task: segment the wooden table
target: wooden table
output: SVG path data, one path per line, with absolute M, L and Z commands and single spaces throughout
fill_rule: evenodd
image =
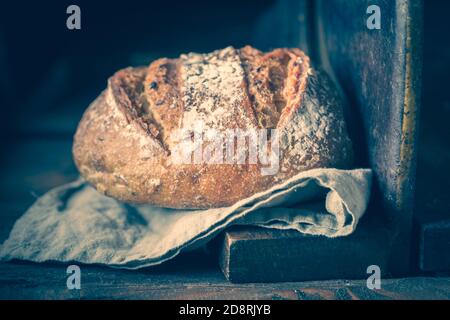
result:
M 141 271 L 122 271 L 90 266 L 81 266 L 81 290 L 67 290 L 66 285 L 66 267 L 61 265 L 39 264 L 23 264 L 1 263 L 0 268 L 0 299 L 277 299 L 433 299 L 450 299 L 450 278 L 413 278 L 382 281 L 382 289 L 374 291 L 367 289 L 364 281 L 338 281 L 270 284 L 232 284 L 226 281 L 220 271 L 216 268 L 202 268 L 194 270 L 179 265 L 177 269 L 153 271 L 149 269 Z
M 268 284 L 234 284 L 227 281 L 219 268 L 216 255 L 203 251 L 199 251 L 182 255 L 161 266 L 137 271 L 116 270 L 97 266 L 81 266 L 81 290 L 68 290 L 66 286 L 66 265 L 53 263 L 40 264 L 21 262 L 0 263 L 0 299 L 398 299 L 411 298 L 450 299 L 450 277 L 422 277 L 382 281 L 382 290 L 374 291 L 367 289 L 365 281 L 354 281 L 292 282 Z M 13 144 L 2 165 L 2 183 L 0 187 L 0 242 L 5 241 L 15 221 L 37 197 L 53 187 L 72 180 L 78 176 L 71 158 L 71 134 L 34 134 L 22 133 Z

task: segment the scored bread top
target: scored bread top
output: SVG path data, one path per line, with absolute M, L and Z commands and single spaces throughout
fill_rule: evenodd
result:
M 302 96 L 301 92 L 306 84 L 307 74 L 310 68 L 309 59 L 299 49 L 277 49 L 267 54 L 251 47 L 247 46 L 239 50 L 230 47 L 207 54 L 190 53 L 177 59 L 162 58 L 152 62 L 146 71 L 130 74 L 129 70 L 117 73 L 110 81 L 113 92 L 120 104 L 124 104 L 124 100 L 134 101 L 134 105 L 126 109 L 138 117 L 142 126 L 158 139 L 164 146 L 170 147 L 172 130 L 182 128 L 193 128 L 199 122 L 210 128 L 221 130 L 238 128 L 242 129 L 263 128 L 267 129 L 281 127 L 287 123 L 296 106 L 300 105 Z M 127 95 L 129 99 L 124 99 L 120 91 Z
M 351 164 L 352 152 L 344 120 L 341 100 L 333 84 L 325 73 L 315 70 L 310 64 L 309 58 L 299 49 L 275 49 L 267 54 L 246 45 L 242 50 L 230 47 L 207 54 L 190 53 L 175 59 L 162 58 L 151 63 L 148 67 L 128 68 L 116 72 L 108 81 L 108 88 L 92 103 L 83 116 L 76 133 L 73 148 L 75 162 L 82 175 L 101 192 L 124 201 L 178 208 L 204 208 L 230 205 L 238 200 L 263 190 L 299 172 L 318 167 L 347 167 Z M 270 176 L 261 176 L 261 163 L 253 164 L 214 165 L 204 164 L 177 165 L 171 162 L 170 155 L 178 141 L 174 133 L 181 128 L 195 130 L 200 122 L 201 130 L 210 128 L 222 131 L 229 129 L 277 129 L 280 134 L 280 156 L 279 171 Z

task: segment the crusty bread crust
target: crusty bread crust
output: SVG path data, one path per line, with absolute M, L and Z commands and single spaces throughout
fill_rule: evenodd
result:
M 178 59 L 160 59 L 151 63 L 149 67 L 129 68 L 119 71 L 109 79 L 107 88 L 89 107 L 84 114 L 74 138 L 73 152 L 75 162 L 80 172 L 98 191 L 125 202 L 143 203 L 172 208 L 205 208 L 229 206 L 237 201 L 270 187 L 302 171 L 322 167 L 346 168 L 352 164 L 352 150 L 343 116 L 342 104 L 335 88 L 326 74 L 312 69 L 309 59 L 300 49 L 277 49 L 266 54 L 248 46 L 238 50 L 230 47 L 207 54 L 193 54 L 183 55 Z M 177 132 L 182 128 L 195 130 L 199 122 L 203 124 L 201 130 L 214 129 L 221 133 L 229 129 L 253 130 L 276 129 L 279 140 L 279 170 L 271 174 L 262 174 L 263 163 L 176 163 L 171 156 L 179 143 Z M 268 144 L 269 151 L 274 150 L 273 144 Z M 201 147 L 206 147 L 209 142 L 204 142 Z

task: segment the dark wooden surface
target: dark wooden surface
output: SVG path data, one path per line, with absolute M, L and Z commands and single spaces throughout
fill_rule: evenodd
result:
M 122 271 L 90 266 L 81 266 L 81 290 L 67 290 L 66 285 L 66 266 L 43 264 L 42 265 L 2 263 L 0 267 L 0 299 L 231 299 L 299 299 L 303 300 L 312 299 L 339 299 L 344 300 L 367 299 L 450 299 L 450 278 L 429 278 L 423 277 L 389 280 L 382 280 L 382 288 L 378 290 L 368 290 L 365 281 L 328 281 L 316 282 L 265 284 L 233 284 L 225 280 L 223 276 L 218 269 L 199 269 L 155 271 L 150 270 L 138 271 Z
M 362 279 L 367 278 L 366 268 L 371 265 L 376 265 L 380 267 L 383 276 L 387 275 L 387 251 L 384 249 L 388 235 L 383 226 L 377 226 L 373 224 L 363 223 L 352 236 L 332 239 L 321 236 L 302 235 L 295 231 L 283 231 L 249 227 L 235 228 L 225 232 L 223 243 L 219 259 L 220 265 L 228 280 L 238 283 L 253 282 L 308 281 L 315 280 L 346 279 Z

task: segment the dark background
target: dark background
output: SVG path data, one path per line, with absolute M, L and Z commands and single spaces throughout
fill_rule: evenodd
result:
M 255 20 L 273 5 L 275 1 L 262 0 L 242 1 L 223 1 L 44 1 L 24 3 L 10 1 L 1 7 L 0 60 L 1 75 L 2 133 L 17 132 L 17 128 L 34 126 L 35 116 L 41 117 L 48 112 L 65 114 L 63 122 L 68 116 L 77 121 L 89 102 L 93 100 L 105 86 L 107 78 L 120 68 L 147 64 L 153 60 L 163 56 L 176 57 L 181 53 L 190 51 L 207 52 L 229 45 L 240 47 L 249 43 L 249 39 L 254 39 Z M 73 31 L 66 28 L 66 7 L 71 4 L 77 4 L 81 9 L 82 30 Z M 70 122 L 64 129 L 74 131 L 74 123 Z
M 2 225 L 0 243 L 4 240 L 15 219 L 40 195 L 52 187 L 74 179 L 78 175 L 71 159 L 71 137 L 84 110 L 106 85 L 107 78 L 120 68 L 145 64 L 161 56 L 175 57 L 181 53 L 191 51 L 206 52 L 229 45 L 237 47 L 252 44 L 264 50 L 284 45 L 284 40 L 273 36 L 272 32 L 283 26 L 278 20 L 273 20 L 272 29 L 264 29 L 259 23 L 261 17 L 272 12 L 277 0 L 253 0 L 245 1 L 229 0 L 225 1 L 125 1 L 121 3 L 102 1 L 71 1 L 7 2 L 0 5 L 0 132 L 2 156 L 0 162 L 0 207 L 3 215 L 12 215 L 10 220 Z M 424 57 L 422 103 L 419 140 L 418 169 L 416 193 L 416 214 L 449 215 L 450 204 L 447 200 L 450 189 L 450 154 L 449 150 L 450 128 L 448 121 L 450 114 L 450 21 L 447 16 L 450 11 L 450 1 L 424 0 Z M 66 29 L 66 7 L 74 3 L 81 7 L 82 30 L 73 31 Z

